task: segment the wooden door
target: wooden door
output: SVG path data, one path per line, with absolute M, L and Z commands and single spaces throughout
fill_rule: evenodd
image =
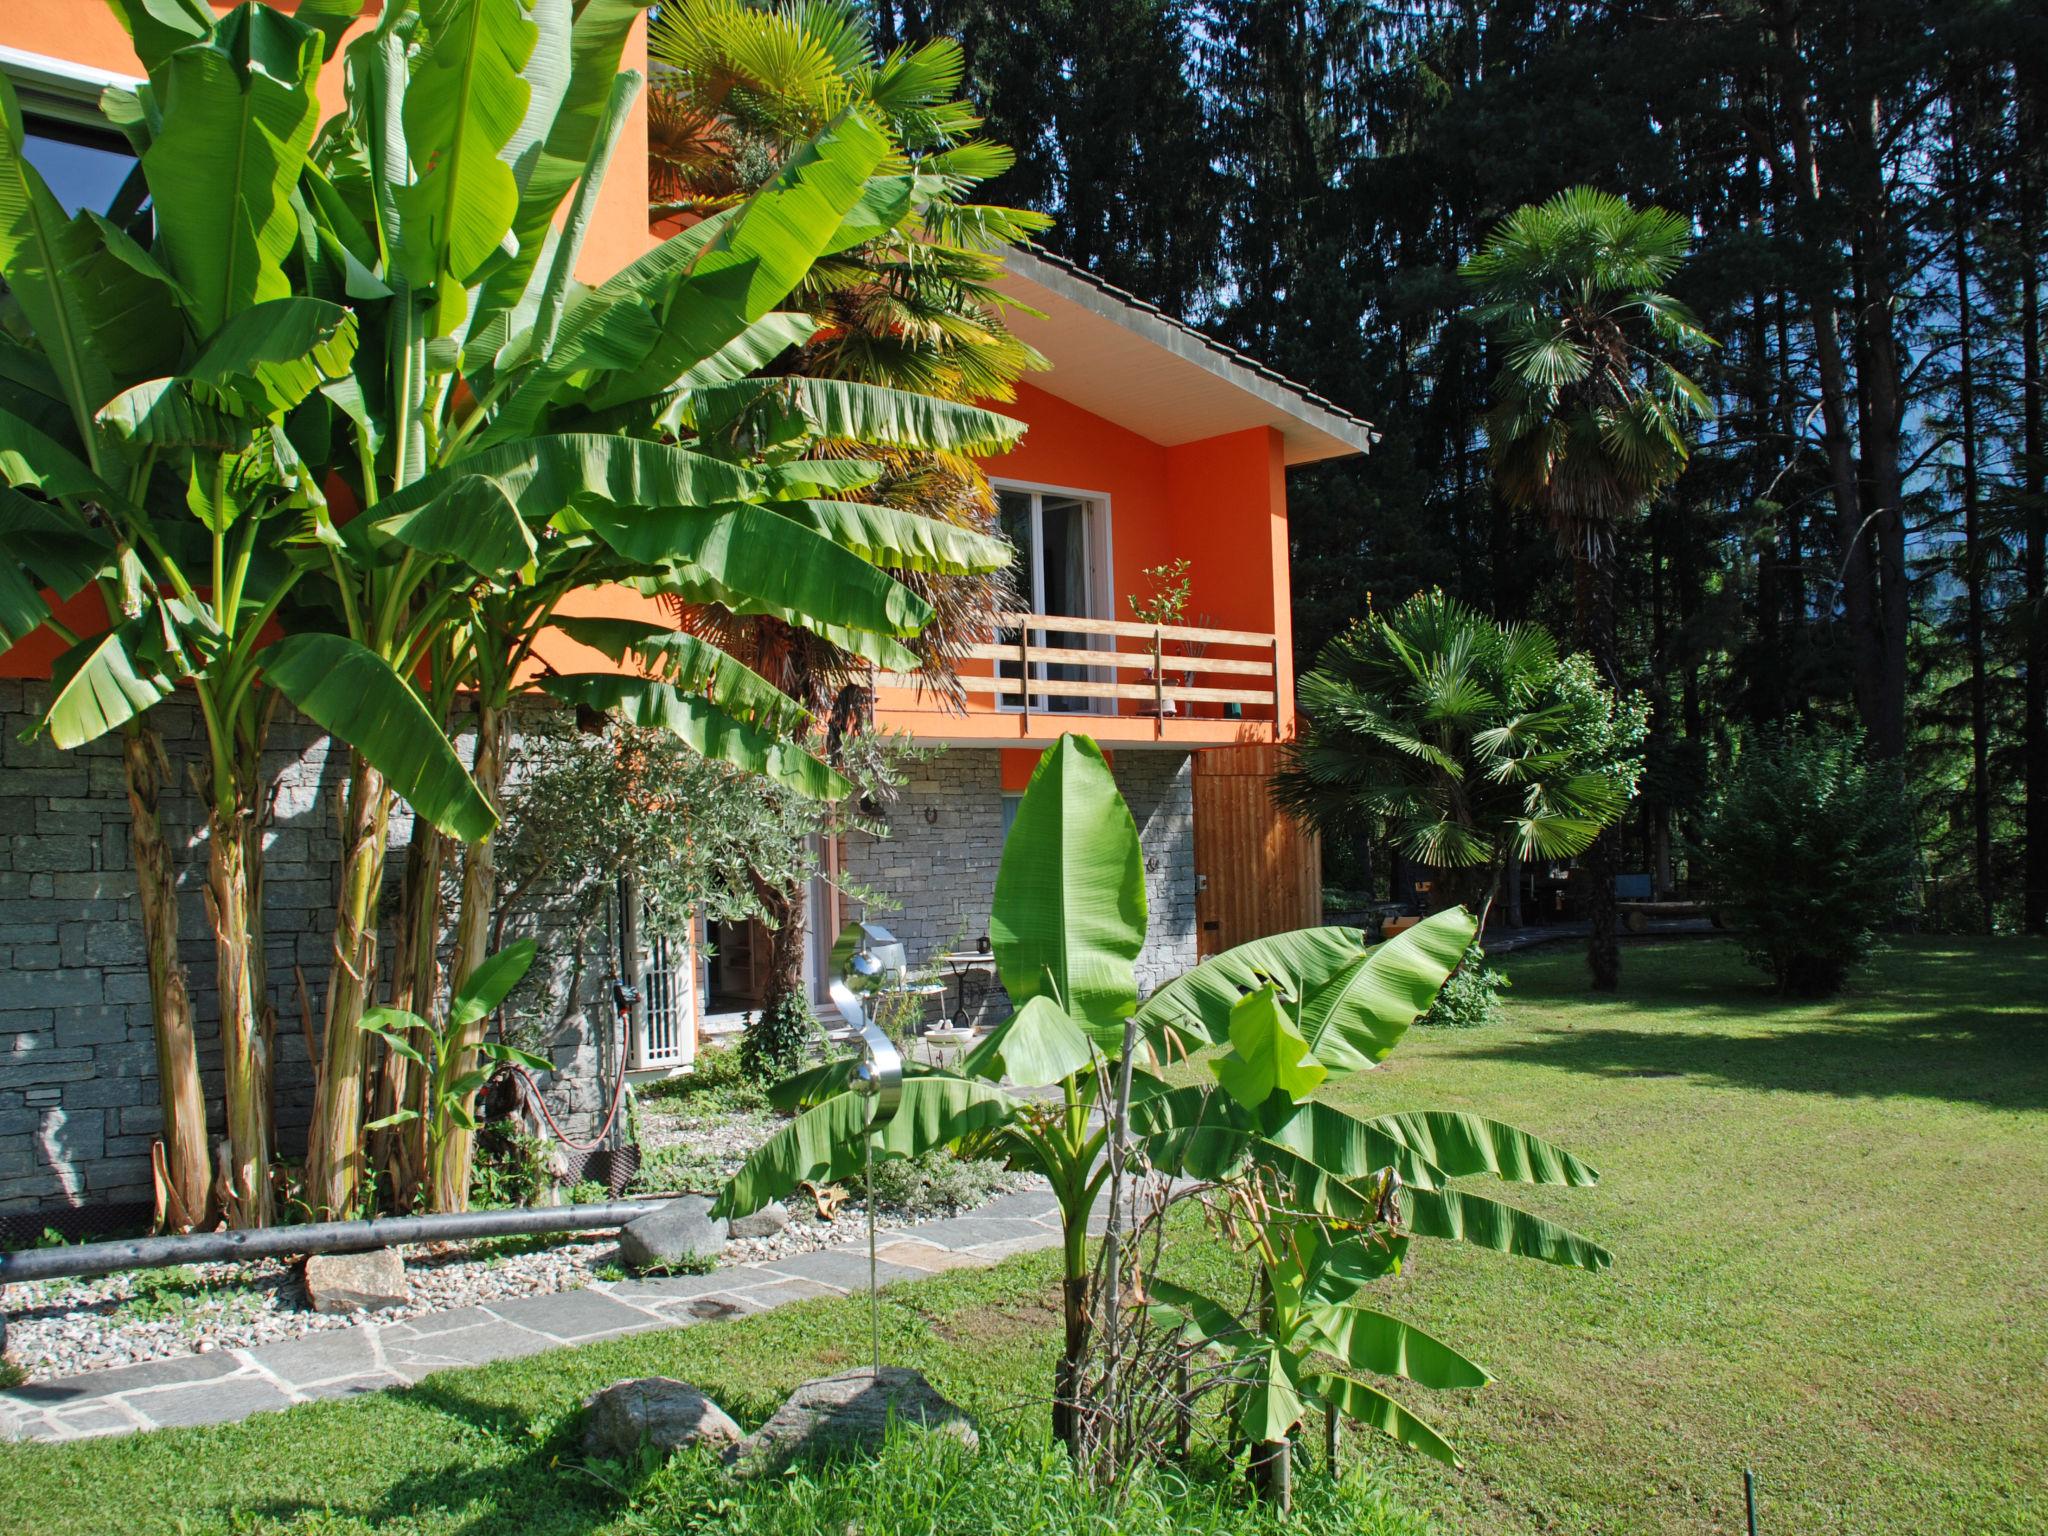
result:
M 1270 793 L 1269 778 L 1278 766 L 1279 748 L 1264 743 L 1199 751 L 1192 759 L 1198 953 L 1205 958 L 1256 938 L 1321 923 L 1320 839 L 1280 812 Z

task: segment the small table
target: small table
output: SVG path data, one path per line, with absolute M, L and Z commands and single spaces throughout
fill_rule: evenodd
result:
M 945 1026 L 936 1026 L 923 1034 L 920 1043 L 924 1046 L 927 1063 L 935 1069 L 945 1067 L 979 1039 L 978 1031 Z
M 954 1017 L 955 1024 L 964 1026 L 966 1022 L 965 993 L 969 976 L 983 970 L 995 970 L 995 957 L 989 951 L 961 951 L 941 954 L 935 957 L 937 963 L 945 965 L 952 973 L 955 981 L 957 1002 Z

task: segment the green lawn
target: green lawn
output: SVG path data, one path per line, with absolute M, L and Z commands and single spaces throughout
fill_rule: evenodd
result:
M 1723 944 L 1628 950 L 1623 994 L 1591 1002 L 1571 954 L 1516 962 L 1511 1023 L 1494 1031 L 1415 1033 L 1386 1067 L 1338 1090 L 1359 1107 L 1469 1106 L 1555 1138 L 1601 1166 L 1602 1186 L 1527 1199 L 1616 1250 L 1614 1270 L 1589 1276 L 1428 1243 L 1389 1305 L 1467 1349 L 1498 1376 L 1488 1389 L 1418 1402 L 1458 1443 L 1468 1466 L 1454 1475 L 1413 1457 L 1357 1449 L 1399 1503 L 1438 1514 L 1438 1532 L 1739 1532 L 1743 1467 L 1759 1474 L 1764 1533 L 2035 1533 L 2048 1527 L 2040 1468 L 2048 1463 L 2048 1039 L 2040 948 L 1924 942 L 1888 955 L 1846 1000 L 1794 1007 L 1771 1000 Z M 300 1409 L 236 1426 L 74 1446 L 0 1448 L 0 1512 L 37 1533 L 421 1531 L 559 1536 L 651 1530 L 1062 1532 L 1081 1528 L 1055 1490 L 1043 1509 L 1028 1507 L 1053 1331 L 1050 1258 L 1038 1255 L 987 1273 L 948 1276 L 890 1293 L 888 1358 L 917 1366 L 994 1427 L 1001 1450 L 988 1478 L 938 1474 L 888 1518 L 860 1519 L 858 1482 L 723 1511 L 690 1467 L 615 1490 L 578 1467 L 571 1416 L 578 1398 L 619 1375 L 657 1371 L 697 1380 L 745 1421 L 763 1417 L 797 1379 L 853 1363 L 866 1332 L 859 1303 L 838 1302 L 434 1377 L 411 1392 Z M 1192 1536 L 1248 1529 L 1200 1490 L 1122 1526 Z M 1317 1489 L 1318 1529 L 1381 1536 L 1418 1529 L 1362 1489 L 1337 1508 Z

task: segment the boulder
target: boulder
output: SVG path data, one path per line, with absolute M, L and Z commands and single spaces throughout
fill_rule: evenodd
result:
M 318 1313 L 342 1313 L 359 1310 L 374 1311 L 405 1305 L 409 1296 L 402 1258 L 393 1248 L 356 1253 L 311 1255 L 304 1264 L 303 1281 L 311 1308 Z
M 773 1201 L 751 1215 L 735 1218 L 729 1224 L 730 1236 L 735 1239 L 771 1237 L 784 1230 L 790 1223 L 790 1212 L 781 1201 Z
M 871 1368 L 864 1368 L 801 1384 L 767 1422 L 741 1442 L 731 1457 L 732 1470 L 739 1478 L 773 1474 L 797 1460 L 877 1452 L 892 1419 L 956 1438 L 970 1449 L 978 1448 L 978 1433 L 969 1415 L 939 1394 L 919 1372 L 905 1368 L 884 1366 L 878 1379 Z
M 583 1444 L 586 1454 L 613 1460 L 628 1460 L 646 1445 L 665 1455 L 685 1445 L 702 1444 L 721 1455 L 742 1442 L 742 1430 L 719 1406 L 691 1384 L 671 1378 L 655 1377 L 619 1381 L 586 1399 Z
M 627 1266 L 637 1272 L 699 1263 L 717 1259 L 729 1234 L 726 1220 L 709 1216 L 712 1201 L 704 1196 L 686 1195 L 665 1202 L 631 1221 L 620 1231 L 619 1250 Z

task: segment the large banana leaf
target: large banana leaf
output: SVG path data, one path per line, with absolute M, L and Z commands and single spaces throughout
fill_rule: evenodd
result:
M 905 1079 L 897 1114 L 877 1132 L 868 1132 L 871 1101 L 856 1093 L 843 1093 L 797 1116 L 752 1154 L 717 1197 L 712 1214 L 729 1217 L 748 1215 L 807 1182 L 825 1183 L 846 1179 L 863 1168 L 863 1142 L 872 1142 L 875 1160 L 912 1156 L 1002 1124 L 1014 1114 L 1017 1103 L 999 1089 L 984 1083 L 949 1076 L 932 1075 Z
M 998 455 L 1014 448 L 1024 433 L 1024 423 L 999 413 L 908 391 L 839 380 L 794 377 L 783 379 L 742 379 L 694 390 L 686 402 L 687 417 L 703 433 L 719 433 L 741 417 L 763 412 L 795 418 L 810 437 L 984 456 Z
M 1406 1447 L 1417 1450 L 1453 1468 L 1460 1464 L 1450 1444 L 1433 1428 L 1379 1390 L 1358 1379 L 1337 1372 L 1317 1372 L 1307 1379 L 1313 1390 L 1347 1418 L 1378 1431 Z
M 444 485 L 442 492 L 421 507 L 376 519 L 376 530 L 412 550 L 457 559 L 482 576 L 501 579 L 522 571 L 534 561 L 538 549 L 532 532 L 498 480 L 476 475 L 463 475 Z
M 1410 1185 L 1433 1189 L 1447 1174 L 1433 1163 L 1423 1150 L 1375 1120 L 1360 1119 L 1328 1103 L 1312 1102 L 1301 1105 L 1259 1131 L 1262 1140 L 1295 1153 L 1311 1165 L 1341 1179 L 1359 1178 L 1390 1166 Z
M 511 233 L 517 247 L 514 256 L 486 276 L 479 298 L 479 313 L 495 313 L 513 306 L 526 290 L 555 213 L 583 173 L 604 117 L 606 101 L 618 77 L 625 43 L 635 21 L 652 0 L 580 0 L 569 39 L 569 75 L 559 103 L 536 151 L 529 151 Z
M 1399 1195 L 1408 1228 L 1418 1235 L 1459 1242 L 1558 1265 L 1598 1271 L 1610 1267 L 1613 1261 L 1609 1250 L 1555 1223 L 1503 1203 L 1456 1189 L 1431 1190 L 1405 1189 Z
M 817 615 L 728 588 L 698 567 L 677 563 L 649 576 L 632 578 L 630 583 L 636 590 L 697 605 L 720 604 L 736 615 L 772 617 L 813 634 L 883 670 L 910 674 L 923 664 L 919 656 L 895 638 L 848 625 L 826 622 Z
M 150 75 L 154 76 L 165 58 L 177 50 L 210 35 L 215 19 L 205 0 L 107 0 L 120 23 L 129 32 L 136 55 Z
M 1250 1116 L 1226 1093 L 1202 1083 L 1139 1095 L 1136 1084 L 1159 1081 L 1135 1074 L 1130 1123 L 1133 1134 L 1142 1139 L 1148 1160 L 1154 1167 L 1171 1174 L 1205 1180 L 1221 1179 L 1238 1169 L 1254 1142 L 1254 1127 Z
M 322 38 L 312 29 L 268 6 L 245 5 L 221 18 L 210 40 L 179 49 L 165 60 L 157 80 L 164 126 L 141 160 L 153 200 L 158 237 L 172 273 L 191 297 L 194 328 L 210 336 L 234 313 L 259 302 L 288 297 L 292 288 L 282 266 L 298 230 L 291 198 L 319 113 L 312 86 L 321 62 Z
M 1124 1021 L 1137 1005 L 1133 965 L 1145 941 L 1147 910 L 1143 860 L 1137 829 L 1099 747 L 1088 737 L 1066 734 L 1044 753 L 1022 798 L 999 866 L 989 928 L 1003 985 L 1015 1004 L 1046 995 L 1093 1032 L 1104 1054 L 1121 1055 Z
M 1287 1442 L 1308 1412 L 1300 1357 L 1279 1343 L 1264 1342 L 1244 1352 L 1237 1365 L 1244 1377 L 1237 1389 L 1233 1419 L 1240 1439 L 1255 1445 Z
M 478 789 L 437 722 L 411 686 L 380 656 L 344 635 L 309 633 L 284 637 L 262 652 L 264 679 L 316 723 L 354 748 L 421 816 L 446 833 L 471 843 L 488 836 L 497 827 L 497 814 Z
M 1437 1338 L 1394 1317 L 1362 1307 L 1332 1305 L 1310 1308 L 1307 1319 L 1325 1347 L 1357 1369 L 1378 1375 L 1399 1377 L 1436 1390 L 1484 1387 L 1491 1379 L 1488 1372 Z
M 355 313 L 339 305 L 312 298 L 294 296 L 258 304 L 233 314 L 186 371 L 189 377 L 221 393 L 258 415 L 278 419 L 304 401 L 315 389 L 348 376 L 356 352 L 358 329 Z
M 1302 996 L 1301 1028 L 1318 1058 L 1336 1075 L 1374 1066 L 1391 1051 L 1415 1019 L 1428 1008 L 1468 947 L 1476 924 L 1468 913 L 1459 908 L 1440 912 L 1378 946 Z
M 533 939 L 522 939 L 505 946 L 482 961 L 450 1000 L 448 1028 L 463 1029 L 486 1017 L 497 1009 L 530 968 L 537 954 L 537 945 Z
M 563 702 L 609 714 L 636 726 L 668 730 L 702 756 L 767 776 L 802 795 L 821 800 L 842 800 L 853 786 L 832 767 L 792 743 L 745 724 L 673 684 L 649 678 L 599 673 L 546 676 L 539 683 L 542 690 Z
M 596 504 L 581 508 L 582 519 L 596 535 L 625 559 L 648 565 L 683 563 L 702 571 L 728 591 L 790 611 L 806 628 L 816 621 L 898 637 L 916 635 L 932 615 L 925 600 L 866 561 L 826 537 L 761 507 L 737 503 L 713 508 L 673 505 L 636 507 Z
M 1214 956 L 1154 992 L 1136 1014 L 1142 1033 L 1159 1048 L 1183 1053 L 1227 1039 L 1232 1010 L 1239 999 L 1273 980 L 1290 996 L 1298 1000 L 1365 953 L 1364 935 L 1357 929 L 1326 927 L 1297 930 L 1246 943 Z
M 115 439 L 153 449 L 188 448 L 214 454 L 235 453 L 248 446 L 253 431 L 248 423 L 200 397 L 191 380 L 181 377 L 151 379 L 121 392 L 99 409 L 95 419 Z
M 1020 1088 L 1036 1088 L 1053 1084 L 1088 1068 L 1096 1059 L 1091 1036 L 1047 996 L 1030 997 L 958 1063 L 959 1073 L 996 1082 L 1007 1081 Z
M 879 566 L 951 574 L 990 572 L 1007 568 L 1015 554 L 1009 543 L 939 519 L 881 505 L 847 501 L 807 499 L 799 501 L 770 503 L 771 509 Z
M 622 618 L 561 616 L 554 619 L 552 626 L 579 643 L 593 647 L 617 663 L 632 658 L 657 679 L 698 697 L 743 723 L 778 736 L 799 731 L 809 723 L 809 712 L 785 693 L 711 643 L 689 633 L 643 621 Z
M 857 110 L 840 112 L 815 138 L 784 161 L 777 175 L 752 195 L 698 257 L 668 300 L 659 338 L 637 366 L 620 371 L 591 397 L 596 409 L 660 392 L 701 361 L 715 354 L 776 307 L 803 280 L 857 206 L 889 148 L 887 137 Z
M 143 635 L 142 620 L 137 619 L 77 643 L 57 659 L 52 668 L 52 698 L 41 724 L 57 747 L 68 750 L 95 739 L 145 711 L 173 691 L 173 680 L 139 664 L 131 649 Z
M 0 72 L 0 276 L 28 319 L 83 432 L 83 417 L 114 394 L 113 372 L 92 342 L 99 296 L 80 281 L 77 269 L 86 253 L 79 248 L 79 235 L 27 157 L 24 123 L 14 88 L 4 72 Z
M 124 503 L 71 449 L 19 416 L 0 409 L 0 478 L 10 487 L 30 486 L 50 497 L 83 496 L 100 502 L 105 507 Z
M 448 335 L 465 315 L 467 284 L 476 278 L 510 231 L 520 198 L 514 168 L 501 156 L 525 120 L 532 89 L 521 74 L 540 33 L 521 0 L 441 0 L 434 13 L 430 50 L 413 71 L 402 114 L 407 151 L 419 179 L 393 190 L 401 231 L 399 266 L 414 287 L 437 294 L 434 335 Z
M 1462 1111 L 1415 1111 L 1377 1116 L 1363 1124 L 1364 1129 L 1393 1137 L 1450 1177 L 1486 1173 L 1511 1182 L 1589 1187 L 1599 1183 L 1597 1171 L 1570 1153 L 1513 1126 Z
M 30 577 L 4 535 L 0 535 L 0 652 L 7 651 L 27 635 L 40 627 L 50 613 L 36 582 Z
M 1178 1330 L 1188 1342 L 1212 1349 L 1227 1358 L 1236 1357 L 1257 1335 L 1228 1308 L 1201 1293 L 1160 1277 L 1153 1277 L 1147 1282 L 1154 1319 L 1164 1327 Z
M 600 501 L 623 507 L 697 509 L 746 499 L 755 484 L 746 471 L 727 462 L 661 443 L 589 433 L 555 433 L 495 446 L 462 456 L 447 468 L 434 471 L 386 496 L 376 508 L 381 518 L 420 508 L 464 475 L 482 475 L 498 481 L 522 514 L 540 523 L 577 502 Z
M 68 600 L 107 570 L 114 544 L 104 533 L 69 515 L 61 505 L 36 500 L 0 485 L 0 550 L 34 582 L 55 591 L 60 599 Z
M 1229 1051 L 1209 1063 L 1222 1088 L 1243 1107 L 1258 1110 L 1277 1094 L 1298 1105 L 1329 1075 L 1278 995 L 1277 988 L 1270 984 L 1241 999 L 1233 1009 Z

